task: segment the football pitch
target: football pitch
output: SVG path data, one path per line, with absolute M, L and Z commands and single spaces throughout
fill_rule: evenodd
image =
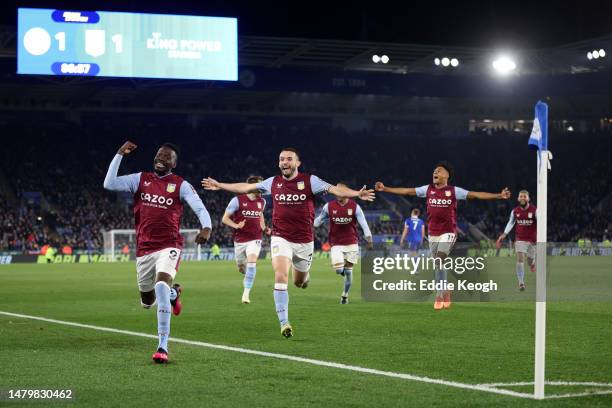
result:
M 549 302 L 547 320 L 547 395 L 552 398 L 537 402 L 526 395 L 532 393 L 534 350 L 534 303 L 455 303 L 451 309 L 435 313 L 430 303 L 368 303 L 361 300 L 359 275 L 356 271 L 350 305 L 340 305 L 341 280 L 323 259 L 314 261 L 311 285 L 305 290 L 290 287 L 289 315 L 296 334 L 291 340 L 281 337 L 272 296 L 273 276 L 270 261 L 260 261 L 250 305 L 240 304 L 242 278 L 231 261 L 183 262 L 176 280 L 184 286 L 182 315 L 171 318 L 170 365 L 155 365 L 150 358 L 156 347 L 156 311 L 142 309 L 136 286 L 134 263 L 98 264 L 23 264 L 0 266 L 0 345 L 0 389 L 72 389 L 74 399 L 65 406 L 170 406 L 355 406 L 612 406 L 612 379 L 612 302 Z M 576 271 L 610 261 L 600 257 L 562 258 L 568 270 Z M 499 259 L 507 265 L 508 274 L 514 275 L 514 259 Z M 0 405 L 27 406 L 28 402 L 3 400 Z M 533 284 L 534 277 L 528 274 L 527 284 Z M 42 406 L 44 402 L 30 402 L 30 406 Z

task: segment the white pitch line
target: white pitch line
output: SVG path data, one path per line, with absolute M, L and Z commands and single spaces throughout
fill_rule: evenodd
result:
M 301 357 L 283 354 L 267 352 L 237 347 L 183 339 L 177 338 L 170 338 L 171 342 L 241 353 L 304 363 L 308 364 L 382 376 L 432 384 L 442 385 L 455 388 L 472 390 L 515 397 L 530 399 L 534 398 L 532 394 L 524 393 L 503 389 L 494 388 L 494 386 L 489 384 L 469 384 L 408 374 L 381 370 Z M 112 333 L 155 339 L 157 339 L 156 335 L 100 326 L 79 323 L 52 319 L 36 316 L 0 311 L 0 315 L 46 322 Z M 567 396 L 574 396 L 571 393 Z M 594 395 L 590 393 L 586 395 Z
M 555 394 L 547 395 L 546 394 L 545 399 L 551 399 L 570 398 L 588 396 L 603 395 L 612 394 L 612 390 L 608 391 L 599 391 L 587 392 L 577 393 L 559 394 Z
M 590 382 L 581 382 L 559 381 L 546 381 L 545 384 L 548 385 L 571 386 L 591 386 L 612 387 L 612 383 Z M 479 385 L 492 387 L 509 386 L 523 386 L 534 385 L 534 382 L 508 382 L 506 383 L 495 383 L 479 384 Z
M 236 352 L 273 358 L 300 362 L 309 364 L 383 376 L 433 384 L 443 385 L 451 387 L 480 391 L 523 398 L 532 398 L 531 394 L 517 392 L 509 390 L 499 389 L 483 386 L 418 376 L 343 364 L 276 353 L 267 352 L 236 347 L 170 337 L 170 342 L 179 343 L 210 348 Z M 157 339 L 156 335 L 149 334 L 79 323 L 59 320 L 29 315 L 0 311 L 0 315 L 3 315 L 58 324 L 75 327 L 84 328 L 100 331 L 148 338 Z
M 596 390 L 577 393 L 555 394 L 550 394 L 545 396 L 545 399 L 555 399 L 588 396 L 612 394 L 612 389 L 610 390 Z M 588 382 L 555 381 L 546 381 L 544 385 L 571 386 L 588 386 L 608 388 L 612 388 L 612 383 Z M 495 387 L 493 388 L 501 387 L 524 386 L 533 386 L 535 382 L 512 382 L 508 383 L 499 383 L 477 384 L 486 387 Z

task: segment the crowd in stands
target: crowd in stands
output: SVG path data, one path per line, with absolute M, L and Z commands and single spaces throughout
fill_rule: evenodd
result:
M 133 228 L 130 195 L 107 192 L 102 186 L 108 165 L 119 147 L 125 140 L 133 140 L 139 147 L 122 162 L 120 174 L 151 170 L 154 153 L 162 142 L 171 141 L 181 148 L 177 172 L 196 187 L 213 219 L 212 241 L 222 246 L 232 245 L 232 231 L 219 223 L 232 194 L 204 191 L 199 186 L 201 178 L 209 176 L 227 182 L 243 181 L 252 173 L 267 177 L 278 174 L 277 159 L 281 147 L 292 146 L 301 151 L 302 171 L 315 174 L 332 183 L 342 181 L 356 189 L 380 180 L 391 186 L 418 186 L 430 183 L 432 170 L 438 160 L 448 160 L 454 165 L 455 174 L 450 183 L 470 190 L 499 192 L 506 185 L 514 193 L 511 201 L 461 202 L 458 209 L 459 223 L 473 223 L 493 240 L 502 232 L 519 190 L 526 189 L 532 193 L 532 200 L 536 202 L 536 154 L 526 148 L 526 134 L 504 131 L 467 133 L 463 136 L 444 137 L 415 134 L 377 134 L 372 131 L 347 131 L 323 121 L 270 123 L 265 121 L 218 120 L 195 125 L 183 118 L 157 118 L 99 114 L 81 117 L 80 124 L 48 116 L 26 121 L 20 118 L 4 119 L 3 128 L 19 137 L 7 139 L 0 155 L 3 165 L 0 175 L 5 181 L 0 200 L 1 250 L 32 251 L 50 241 L 75 248 L 94 250 L 102 248 L 102 230 Z M 587 235 L 593 241 L 599 240 L 611 221 L 609 213 L 595 207 L 612 189 L 609 153 L 612 149 L 612 134 L 608 132 L 555 134 L 550 147 L 554 154 L 550 183 L 548 232 L 550 241 L 571 241 Z M 394 201 L 395 221 L 376 221 L 371 227 L 374 234 L 401 234 L 401 217 L 406 217 L 413 206 L 425 210 L 423 199 L 408 197 L 400 201 Z M 373 203 L 360 203 L 365 210 L 384 209 L 393 211 L 388 201 L 381 197 Z M 183 228 L 198 228 L 197 219 L 186 206 Z M 316 230 L 317 246 L 326 240 L 326 228 Z M 268 199 L 267 222 L 271 223 L 271 203 Z M 318 207 L 325 202 L 319 198 Z
M 38 251 L 42 244 L 49 241 L 48 229 L 39 218 L 40 213 L 33 208 L 27 205 L 11 205 L 4 196 L 0 196 L 0 251 L 12 250 L 24 252 L 33 251 Z

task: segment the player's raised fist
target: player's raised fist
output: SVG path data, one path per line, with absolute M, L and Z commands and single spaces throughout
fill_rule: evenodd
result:
M 245 226 L 246 222 L 246 220 L 243 220 L 237 224 L 236 229 L 241 229 Z
M 204 179 L 201 182 L 202 187 L 207 190 L 214 190 L 212 191 L 220 190 L 219 183 L 215 180 L 209 177 Z
M 509 199 L 511 197 L 511 193 L 509 189 L 506 187 L 501 191 L 500 195 L 502 199 Z
M 370 189 L 366 189 L 366 188 L 365 184 L 359 191 L 359 197 L 361 200 L 368 201 L 374 201 L 375 197 L 375 195 L 374 190 Z
M 137 146 L 136 144 L 130 141 L 126 141 L 120 148 L 117 153 L 121 155 L 125 155 L 129 154 L 138 147 Z
M 209 240 L 211 232 L 211 228 L 203 228 L 198 234 L 195 238 L 195 240 L 196 244 L 200 244 L 201 245 L 205 244 Z
M 375 191 L 384 191 L 385 186 L 381 181 L 375 183 Z

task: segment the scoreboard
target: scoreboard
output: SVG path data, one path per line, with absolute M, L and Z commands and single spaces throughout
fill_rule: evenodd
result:
M 237 18 L 232 18 L 112 12 L 18 8 L 17 74 L 24 74 L 156 78 L 236 81 L 238 76 L 237 35 Z

